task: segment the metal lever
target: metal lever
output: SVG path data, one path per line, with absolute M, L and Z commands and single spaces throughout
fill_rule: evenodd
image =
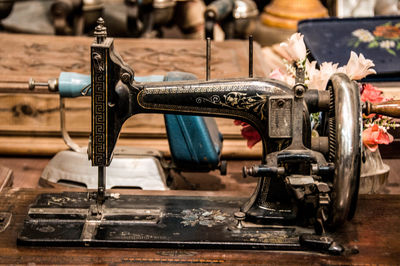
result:
M 65 108 L 65 102 L 64 98 L 60 96 L 60 124 L 61 134 L 64 141 L 67 146 L 71 149 L 76 152 L 83 152 L 87 149 L 81 147 L 76 143 L 73 141 L 68 132 L 66 128 Z
M 378 114 L 392 117 L 396 118 L 400 118 L 400 100 L 390 100 L 392 101 L 381 102 L 383 103 L 374 104 L 367 101 L 364 105 L 363 103 L 363 112 L 366 116 L 367 115 L 374 113 Z
M 63 96 L 62 95 L 63 90 L 62 92 L 61 90 L 59 94 L 60 98 L 60 127 L 61 133 L 63 140 L 67 146 L 71 149 L 76 152 L 83 152 L 85 148 L 81 148 L 78 144 L 74 142 L 68 133 L 67 128 L 66 130 L 65 105 L 65 101 Z M 49 91 L 53 92 L 57 92 L 59 91 L 59 87 L 60 81 L 58 78 L 49 79 L 47 83 L 43 82 L 37 82 L 32 78 L 30 78 L 28 82 L 28 86 L 29 90 L 33 91 L 37 87 L 47 87 Z M 60 77 L 62 81 L 60 82 L 62 83 L 66 81 L 62 78 L 62 74 L 61 73 Z

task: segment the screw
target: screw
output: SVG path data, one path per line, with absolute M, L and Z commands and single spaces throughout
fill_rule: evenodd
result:
M 131 76 L 129 73 L 126 72 L 122 74 L 121 77 L 121 81 L 126 84 L 129 83 Z
M 246 216 L 247 215 L 243 212 L 239 211 L 240 212 L 235 212 L 234 214 L 234 218 L 238 221 L 237 228 L 239 229 L 243 228 L 243 226 L 242 221 L 245 220 Z
M 28 82 L 28 86 L 29 90 L 34 90 L 36 86 L 44 87 L 48 87 L 48 83 L 40 82 L 35 82 L 33 78 L 30 78 Z
M 248 176 L 254 176 L 256 175 L 258 171 L 258 167 L 256 166 L 248 167 L 244 166 L 242 169 L 242 177 L 245 178 Z
M 304 87 L 300 85 L 297 85 L 295 88 L 295 93 L 296 97 L 300 98 L 301 97 L 302 97 L 305 91 Z
M 279 107 L 283 107 L 285 103 L 286 102 L 282 99 L 279 99 L 277 102 L 277 106 Z
M 58 91 L 58 79 L 54 78 L 55 79 L 49 79 L 47 83 L 43 82 L 34 82 L 36 81 L 32 78 L 30 78 L 28 82 L 28 88 L 33 91 L 36 87 L 36 86 L 41 87 L 47 87 L 49 91 L 54 92 Z
M 242 169 L 242 177 L 245 178 L 247 177 L 247 168 L 245 165 Z

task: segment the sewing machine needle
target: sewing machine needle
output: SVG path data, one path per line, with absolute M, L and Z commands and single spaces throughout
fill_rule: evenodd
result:
M 207 81 L 210 80 L 210 74 L 211 68 L 210 70 L 211 52 L 211 39 L 208 37 L 206 40 L 206 79 Z
M 104 166 L 99 166 L 98 169 L 98 189 L 97 202 L 99 207 L 102 205 L 105 199 L 105 191 L 106 171 L 106 167 Z
M 253 37 L 251 34 L 249 37 L 249 78 L 253 78 Z

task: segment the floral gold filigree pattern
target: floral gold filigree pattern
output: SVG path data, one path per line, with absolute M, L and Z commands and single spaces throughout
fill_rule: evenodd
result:
M 220 105 L 232 108 L 243 110 L 247 110 L 255 113 L 260 116 L 263 121 L 265 118 L 265 105 L 267 102 L 267 95 L 261 95 L 257 94 L 253 96 L 249 96 L 245 93 L 239 92 L 231 92 L 223 96 L 223 98 L 217 95 L 213 95 L 209 98 L 201 97 L 196 98 L 196 103 L 208 102 L 216 105 Z

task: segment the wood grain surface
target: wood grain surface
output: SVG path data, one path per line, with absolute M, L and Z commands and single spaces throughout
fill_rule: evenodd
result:
M 246 264 L 261 265 L 323 265 L 376 264 L 389 264 L 394 265 L 400 263 L 400 195 L 369 195 L 361 197 L 355 218 L 335 233 L 335 239 L 345 245 L 350 251 L 343 255 L 335 256 L 311 252 L 307 252 L 232 250 L 197 250 L 171 249 L 89 248 L 21 247 L 16 245 L 17 234 L 20 230 L 29 205 L 39 193 L 50 192 L 56 192 L 52 190 L 10 189 L 0 193 L 0 212 L 7 212 L 12 214 L 11 222 L 5 231 L 0 233 L 0 263 L 5 264 L 72 264 L 76 265 L 89 264 L 121 264 L 136 263 L 140 264 L 151 263 L 184 264 L 208 264 L 241 265 Z M 170 191 L 163 194 L 168 195 L 193 195 L 216 196 L 233 196 L 242 197 L 243 195 L 231 193 L 180 191 Z M 129 193 L 142 194 L 155 194 L 151 192 L 134 191 Z M 352 254 L 354 250 L 358 250 L 358 254 Z
M 9 168 L 2 165 L 0 165 L 0 192 L 4 189 L 13 185 L 13 173 L 12 169 Z

